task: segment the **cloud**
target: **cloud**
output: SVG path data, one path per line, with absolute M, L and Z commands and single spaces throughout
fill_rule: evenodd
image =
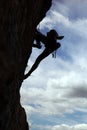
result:
M 87 124 L 78 124 L 80 125 L 70 126 L 67 125 L 55 126 L 51 129 L 53 130 L 86 130 L 87 128 Z
M 61 68 L 56 65 L 60 63 L 55 63 L 56 64 L 54 68 L 53 66 L 53 70 L 49 67 L 50 62 L 47 60 L 42 64 L 46 64 L 47 61 L 48 63 L 47 69 L 48 68 L 49 68 L 48 70 L 46 69 L 47 74 L 43 68 L 44 65 L 43 65 L 39 67 L 37 72 L 36 73 L 34 72 L 35 76 L 36 75 L 33 79 L 31 75 L 31 78 L 27 80 L 28 84 L 29 87 L 27 89 L 26 82 L 24 86 L 23 84 L 22 93 L 23 94 L 22 101 L 23 103 L 28 106 L 29 105 L 34 104 L 33 109 L 35 110 L 32 112 L 36 112 L 41 114 L 50 115 L 61 115 L 67 113 L 73 113 L 75 110 L 82 109 L 83 112 L 83 107 L 85 110 L 87 106 L 86 103 L 87 105 L 86 97 L 87 99 L 86 92 L 86 88 L 84 88 L 84 81 L 86 82 L 86 78 L 84 79 L 84 75 L 83 73 L 82 75 L 83 71 L 80 75 L 78 74 L 79 68 L 78 69 L 73 66 L 70 66 L 70 68 L 68 68 L 68 64 L 65 66 L 67 67 L 62 70 L 59 69 Z M 33 80 L 38 82 L 37 83 L 37 86 L 35 81 L 34 83 Z M 39 75 L 39 68 L 41 72 Z M 54 63 L 52 63 L 51 62 L 52 67 Z M 82 84 L 82 89 L 80 85 L 80 84 Z M 83 98 L 84 96 L 84 99 L 80 99 Z M 86 74 L 85 71 L 84 73 Z M 31 82 L 28 81 L 30 81 L 31 79 Z M 59 62 L 59 60 L 57 61 Z M 44 76 L 45 74 L 45 78 Z M 40 81 L 40 85 L 39 83 Z M 25 90 L 25 94 L 24 92 Z M 84 93 L 85 91 L 85 95 Z M 24 99 L 24 103 L 23 101 Z M 42 112 L 43 110 L 43 114 Z
M 79 87 L 77 86 L 73 88 L 72 89 L 68 96 L 70 98 L 87 98 L 87 88 L 86 87 L 87 85 L 83 84 L 82 83 L 82 87 L 81 84 Z
M 51 10 L 50 13 L 50 15 L 49 15 L 45 18 L 43 20 L 40 24 L 40 27 L 41 29 L 46 28 L 51 29 L 56 27 L 56 29 L 61 28 L 59 26 L 64 26 L 62 28 L 66 28 L 67 29 L 66 33 L 70 28 L 70 30 L 75 32 L 75 34 L 77 34 L 81 36 L 82 38 L 82 36 L 86 37 L 87 28 L 86 30 L 85 25 L 87 25 L 87 19 L 85 18 L 81 19 L 79 18 L 75 20 L 74 18 L 74 20 L 68 19 L 70 18 L 64 15 L 59 12 L 58 12 L 55 10 Z M 83 36 L 82 34 L 83 31 Z
M 64 15 L 69 17 L 69 18 L 73 20 L 74 19 L 82 18 L 80 19 L 84 18 L 87 18 L 87 15 L 85 10 L 87 7 L 87 1 L 85 0 L 84 1 L 83 3 L 82 0 L 68 0 L 70 1 L 66 0 L 62 1 L 64 0 L 59 1 L 61 0 L 56 1 L 58 0 L 54 0 L 53 3 L 54 6 L 52 8 L 53 10 L 55 6 L 55 11 L 56 9 L 58 13 L 59 12 Z
M 39 125 L 41 126 L 37 125 L 36 124 L 36 128 L 38 128 L 40 130 L 86 130 L 87 128 L 87 124 L 79 124 L 71 126 L 64 124 L 60 125 L 52 126 L 45 126 Z

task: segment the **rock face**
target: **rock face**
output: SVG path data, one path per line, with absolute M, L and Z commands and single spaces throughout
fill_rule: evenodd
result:
M 23 81 L 23 77 L 26 66 L 30 55 L 32 50 L 32 45 L 35 29 L 39 22 L 44 18 L 46 13 L 51 5 L 51 0 L 0 0 L 0 130 L 28 130 L 28 124 L 26 118 L 25 110 L 22 107 L 20 103 L 20 93 L 19 93 L 21 85 Z

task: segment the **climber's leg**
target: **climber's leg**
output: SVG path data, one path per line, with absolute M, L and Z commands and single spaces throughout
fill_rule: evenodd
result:
M 24 77 L 25 80 L 28 76 L 30 76 L 32 72 L 36 69 L 42 60 L 48 56 L 51 52 L 49 50 L 45 49 L 37 58 L 35 62 L 30 70 Z

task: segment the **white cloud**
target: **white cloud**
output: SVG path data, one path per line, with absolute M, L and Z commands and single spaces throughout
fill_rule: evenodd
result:
M 86 77 L 84 80 L 84 76 L 86 73 L 85 71 L 84 73 L 80 71 L 80 74 L 78 73 L 79 69 L 78 67 L 78 71 L 76 66 L 76 69 L 74 65 L 70 66 L 75 68 L 68 68 L 68 71 L 65 67 L 63 70 L 60 70 L 59 66 L 57 69 L 57 64 L 59 63 L 55 63 L 56 64 L 55 69 L 53 66 L 54 72 L 53 70 L 51 71 L 49 73 L 49 70 L 51 70 L 49 66 L 49 68 L 50 69 L 46 70 L 46 74 L 45 74 L 42 66 L 38 68 L 38 71 L 33 73 L 36 75 L 38 75 L 38 76 L 34 78 L 31 75 L 30 79 L 27 80 L 29 86 L 28 88 L 24 87 L 26 86 L 26 82 L 22 89 L 22 94 L 24 95 L 22 98 L 22 102 L 24 99 L 24 103 L 25 105 L 29 104 L 28 105 L 32 103 L 36 106 L 36 111 L 34 112 L 39 112 L 41 115 L 43 110 L 43 114 L 50 115 L 58 115 L 66 113 L 70 113 L 74 112 L 75 108 L 77 111 L 79 108 L 83 110 L 83 108 L 86 109 L 87 105 L 87 103 L 86 96 L 83 95 L 84 99 L 83 100 L 82 95 L 79 95 L 79 98 L 74 95 L 73 96 L 74 90 L 79 90 L 78 94 L 83 92 L 85 90 L 84 86 L 84 82 L 86 82 L 86 86 L 87 84 Z M 38 73 L 40 68 L 41 72 L 40 76 Z M 46 62 L 48 62 L 48 66 L 50 63 L 47 59 Z M 81 87 L 83 88 L 81 92 L 80 86 Z M 34 80 L 34 81 L 36 80 L 37 82 L 38 83 L 32 81 Z M 54 63 L 53 64 L 51 63 L 52 66 Z M 32 80 L 31 81 L 31 82 L 28 81 Z M 73 97 L 70 97 L 71 95 Z M 45 64 L 47 63 L 42 63 Z M 40 81 L 40 85 L 39 83 Z M 70 96 L 68 96 L 69 94 Z M 68 64 L 67 65 L 68 67 Z
M 87 128 L 87 124 L 81 124 L 73 126 L 69 126 L 64 124 L 64 125 L 59 126 L 55 126 L 50 130 L 86 130 Z
M 70 126 L 65 124 L 63 124 L 61 125 L 49 126 L 35 125 L 34 127 L 38 128 L 40 130 L 87 130 L 87 124 L 79 124 Z M 33 127 L 33 126 L 32 125 L 32 127 Z
M 83 36 L 87 38 L 86 36 L 87 28 L 84 27 L 87 25 L 87 18 L 79 19 L 81 18 L 75 19 L 77 20 L 72 20 L 70 19 L 66 16 L 65 16 L 59 12 L 55 11 L 57 10 L 52 10 L 51 12 L 50 10 L 50 15 L 49 15 L 45 18 L 44 18 L 40 24 L 40 28 L 43 29 L 43 28 L 47 28 L 51 29 L 56 27 L 57 28 L 60 26 L 64 26 L 62 27 L 67 28 L 66 32 L 67 31 L 69 30 L 67 29 L 74 29 L 70 31 L 74 31 L 75 33 L 81 35 L 79 36 Z

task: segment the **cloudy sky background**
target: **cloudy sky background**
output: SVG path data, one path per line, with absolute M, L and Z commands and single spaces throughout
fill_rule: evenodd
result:
M 61 42 L 60 40 L 61 46 L 57 52 L 57 56 L 56 59 L 52 58 L 52 55 L 48 56 L 47 58 L 43 60 L 37 69 L 32 74 L 28 79 L 24 81 L 21 90 L 21 102 L 22 104 L 25 108 L 27 113 L 27 117 L 29 122 L 31 126 L 31 130 L 87 130 L 87 80 L 86 75 L 87 77 L 87 43 L 87 0 L 53 0 L 53 2 L 52 6 L 48 12 L 46 16 L 40 24 L 39 26 L 42 33 L 46 34 L 46 32 L 53 28 L 57 30 L 60 35 L 64 35 L 64 38 Z M 31 57 L 29 61 L 28 66 L 26 69 L 26 73 L 28 71 L 34 62 L 36 58 L 42 51 L 43 50 L 34 49 L 33 48 Z

